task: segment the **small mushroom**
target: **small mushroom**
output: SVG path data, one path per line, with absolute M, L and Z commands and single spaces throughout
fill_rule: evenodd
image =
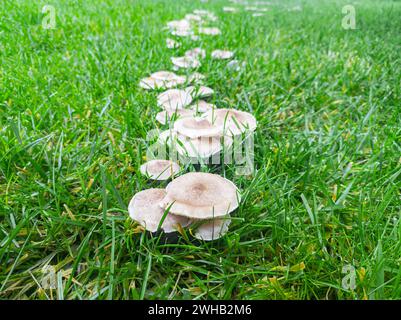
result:
M 211 122 L 206 119 L 199 117 L 193 117 L 191 118 L 186 118 L 178 119 L 174 124 L 174 130 L 179 133 L 183 135 L 192 139 L 203 137 L 218 137 L 222 136 L 223 128 L 222 126 L 213 125 Z
M 203 223 L 198 227 L 196 228 L 194 233 L 194 237 L 200 240 L 209 241 L 217 240 L 227 233 L 229 226 L 231 222 L 231 217 L 228 215 L 222 218 L 208 220 Z
M 175 66 L 179 68 L 186 68 L 184 69 L 191 68 L 196 68 L 200 66 L 201 64 L 199 60 L 198 59 L 186 56 L 182 57 L 171 57 L 171 60 L 174 65 Z
M 214 35 L 219 35 L 221 34 L 221 30 L 219 28 L 215 27 L 202 27 L 198 29 L 198 32 L 202 34 L 216 36 Z
M 185 19 L 180 19 L 182 20 L 177 20 L 169 21 L 167 24 L 168 28 L 169 28 L 172 30 L 176 30 L 180 29 L 182 30 L 186 29 L 190 29 L 191 27 L 190 21 L 189 21 Z
M 198 47 L 193 49 L 185 51 L 185 56 L 190 58 L 192 59 L 205 58 L 206 56 L 206 51 L 203 49 Z
M 173 110 L 167 109 L 167 110 L 159 112 L 156 116 L 156 120 L 162 124 L 163 125 L 164 125 L 171 120 L 174 116 L 177 118 L 194 117 L 196 114 L 196 110 L 190 109 L 181 109 Z
M 227 12 L 234 13 L 238 12 L 238 9 L 233 7 L 223 7 L 223 12 Z
M 175 176 L 180 170 L 180 168 L 178 164 L 170 160 L 151 160 L 140 166 L 140 172 L 145 175 L 148 175 L 150 179 L 155 180 L 160 180 L 158 181 L 166 180 Z
M 180 47 L 181 45 L 180 43 L 172 39 L 168 38 L 166 40 L 166 45 L 168 49 L 175 49 Z
M 200 113 L 205 113 L 212 110 L 212 109 L 216 108 L 216 106 L 203 100 L 198 100 L 188 108 L 190 108 L 190 109 Z
M 200 22 L 202 21 L 202 17 L 200 15 L 194 14 L 186 14 L 185 17 L 186 20 L 191 21 Z
M 147 230 L 151 232 L 156 232 L 161 221 L 164 215 L 165 210 L 160 205 L 161 200 L 166 196 L 166 190 L 154 188 L 141 191 L 135 194 L 131 200 L 128 207 L 129 215 L 133 220 L 137 222 Z M 168 212 L 161 227 L 167 233 L 173 232 L 177 230 L 178 225 L 184 227 L 189 225 L 191 221 L 185 217 L 175 215 Z
M 200 83 L 204 78 L 205 80 L 205 76 L 200 73 L 196 72 L 195 72 L 190 75 L 189 75 L 187 79 L 189 83 Z
M 235 54 L 231 51 L 223 50 L 214 50 L 211 55 L 212 58 L 215 59 L 231 59 L 234 55 Z
M 170 89 L 158 95 L 157 100 L 158 105 L 166 110 L 173 110 L 182 109 L 186 106 L 190 105 L 193 99 L 191 95 L 187 92 L 185 90 L 175 89 Z
M 185 90 L 193 96 L 191 97 L 198 98 L 204 98 L 209 97 L 214 94 L 214 90 L 208 87 L 204 86 L 194 87 L 196 86 L 189 86 L 191 87 L 187 87 Z
M 179 215 L 194 219 L 212 219 L 224 216 L 235 210 L 238 207 L 240 199 L 237 188 L 231 181 L 220 176 L 221 175 L 199 172 L 192 172 L 183 175 L 175 179 L 168 184 L 166 188 L 166 195 L 160 203 L 161 208 L 170 207 L 170 212 Z
M 247 131 L 254 131 L 257 126 L 257 122 L 254 116 L 250 113 L 234 109 L 216 109 L 206 113 L 205 118 L 214 125 L 220 127 L 224 128 L 223 132 L 228 135 L 232 135 L 234 136 L 239 135 Z

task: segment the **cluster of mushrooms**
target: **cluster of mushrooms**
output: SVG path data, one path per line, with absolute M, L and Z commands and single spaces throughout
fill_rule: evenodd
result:
M 233 182 L 216 174 L 201 172 L 191 172 L 179 175 L 182 171 L 178 163 L 169 159 L 153 159 L 143 164 L 140 168 L 141 173 L 154 180 L 171 180 L 165 188 L 153 188 L 137 192 L 130 202 L 128 210 L 130 217 L 148 231 L 157 232 L 160 228 L 166 233 L 176 232 L 186 227 L 190 227 L 190 232 L 195 238 L 206 241 L 218 239 L 226 233 L 231 220 L 230 215 L 240 204 L 239 190 Z M 233 141 L 256 129 L 257 121 L 251 113 L 233 109 L 218 108 L 206 100 L 214 94 L 214 90 L 203 85 L 205 76 L 195 71 L 187 75 L 179 75 L 171 71 L 158 71 L 140 81 L 139 86 L 147 90 L 167 90 L 157 95 L 157 106 L 163 110 L 156 114 L 156 120 L 163 126 L 169 127 L 159 134 L 159 142 L 168 148 L 173 149 L 181 156 L 179 163 L 186 159 L 195 159 L 201 163 L 207 163 L 207 160 L 232 147 Z M 189 37 L 196 42 L 198 35 L 217 35 L 222 33 L 218 28 L 205 26 L 208 22 L 217 20 L 216 16 L 207 10 L 196 10 L 192 13 L 186 15 L 184 19 L 169 22 L 167 28 L 174 37 Z M 199 68 L 206 55 L 206 51 L 198 47 L 187 51 L 184 56 L 171 58 L 174 70 Z M 214 50 L 211 54 L 211 59 L 232 59 L 235 53 L 224 50 Z M 167 39 L 167 47 L 171 49 L 178 48 L 180 44 L 179 40 Z

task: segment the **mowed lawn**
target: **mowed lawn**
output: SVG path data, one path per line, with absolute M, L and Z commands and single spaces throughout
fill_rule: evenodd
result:
M 401 66 L 401 1 L 355 1 L 356 30 L 344 30 L 341 25 L 345 1 L 275 1 L 263 17 L 254 17 L 241 6 L 218 0 L 210 2 L 161 0 L 50 1 L 56 10 L 56 29 L 43 30 L 41 10 L 46 1 L 2 1 L 0 11 L 0 299 L 381 299 L 401 299 Z M 189 232 L 167 241 L 163 234 L 144 233 L 127 215 L 127 203 L 136 192 L 152 187 L 164 187 L 166 183 L 151 182 L 139 173 L 139 166 L 146 161 L 147 132 L 162 126 L 155 121 L 157 92 L 139 89 L 139 80 L 153 72 L 172 69 L 170 58 L 199 45 L 209 53 L 198 71 L 206 76 L 205 84 L 216 91 L 211 101 L 219 107 L 233 107 L 253 113 L 259 121 L 255 136 L 255 173 L 251 176 L 234 176 L 232 168 L 201 168 L 224 175 L 240 188 L 243 198 L 225 237 L 213 242 L 194 241 Z M 204 36 L 198 43 L 184 38 L 180 49 L 166 49 L 167 31 L 163 29 L 168 21 L 182 18 L 195 9 L 208 9 L 220 18 L 213 24 L 223 31 L 218 37 Z M 210 52 L 215 49 L 234 50 L 236 59 L 247 64 L 238 72 L 226 69 L 227 62 L 210 60 Z M 53 290 L 44 287 L 49 270 L 57 280 Z M 241 8 L 239 14 L 223 13 L 223 5 Z M 302 11 L 288 10 L 301 3 Z

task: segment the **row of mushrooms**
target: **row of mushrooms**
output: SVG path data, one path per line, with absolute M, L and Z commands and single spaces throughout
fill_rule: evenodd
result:
M 207 241 L 218 239 L 227 232 L 231 221 L 230 215 L 240 205 L 240 192 L 233 182 L 217 174 L 201 172 L 191 172 L 179 175 L 183 171 L 178 163 L 169 159 L 153 159 L 140 166 L 140 172 L 153 180 L 170 181 L 165 188 L 153 188 L 137 192 L 129 203 L 129 216 L 147 230 L 153 233 L 161 229 L 166 233 L 176 232 L 188 227 L 192 235 L 197 239 Z M 140 81 L 139 86 L 147 90 L 166 90 L 157 96 L 157 106 L 162 109 L 156 116 L 156 120 L 163 126 L 169 126 L 159 136 L 159 143 L 177 151 L 180 156 L 203 161 L 231 147 L 235 138 L 241 137 L 244 133 L 255 131 L 257 124 L 255 117 L 250 113 L 234 109 L 218 108 L 207 100 L 214 95 L 214 90 L 202 84 L 205 76 L 195 71 L 188 75 L 179 75 L 171 71 L 158 71 Z M 210 35 L 222 34 L 218 28 L 205 25 L 218 19 L 214 14 L 206 10 L 196 10 L 192 13 L 186 15 L 184 19 L 169 22 L 166 27 L 174 37 L 190 37 L 195 41 L 199 34 Z M 197 69 L 206 55 L 205 49 L 198 47 L 187 51 L 183 57 L 172 57 L 173 69 Z M 212 59 L 230 60 L 235 56 L 233 52 L 225 50 L 214 50 L 211 54 Z M 167 47 L 175 50 L 181 45 L 178 40 L 168 38 Z

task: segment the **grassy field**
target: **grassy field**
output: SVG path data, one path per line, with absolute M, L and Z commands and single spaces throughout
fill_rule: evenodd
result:
M 276 1 L 264 17 L 252 17 L 250 12 L 224 13 L 221 7 L 234 5 L 222 0 L 208 2 L 160 0 L 51 1 L 56 10 L 57 24 L 55 30 L 44 30 L 41 25 L 43 1 L 5 1 L 0 4 L 0 299 L 401 299 L 401 200 L 400 196 L 401 182 L 401 1 L 359 1 L 354 3 L 356 11 L 356 30 L 344 30 L 341 26 L 343 1 Z M 243 199 L 226 236 L 214 242 L 200 242 L 184 235 L 176 241 L 165 242 L 163 237 L 141 232 L 127 216 L 127 204 L 135 192 L 161 184 L 147 181 L 137 170 L 145 160 L 147 131 L 160 126 L 156 121 L 156 94 L 138 88 L 139 80 L 158 70 L 171 69 L 171 58 L 199 45 L 209 53 L 215 49 L 224 48 L 235 51 L 236 58 L 247 63 L 241 71 L 228 71 L 225 64 L 206 58 L 199 71 L 207 77 L 205 83 L 217 92 L 212 100 L 218 107 L 232 107 L 252 112 L 259 122 L 255 137 L 255 174 L 250 177 L 235 176 L 229 169 L 224 174 L 240 187 Z M 199 43 L 184 39 L 181 49 L 167 50 L 165 40 L 169 35 L 163 28 L 168 21 L 181 18 L 195 9 L 209 9 L 220 18 L 215 24 L 224 33 L 217 37 L 204 37 Z M 43 289 L 44 271 L 53 268 L 57 282 L 56 289 Z M 355 271 L 355 289 L 347 290 L 343 285 L 352 273 L 353 267 Z M 287 10 L 300 3 L 303 11 Z

